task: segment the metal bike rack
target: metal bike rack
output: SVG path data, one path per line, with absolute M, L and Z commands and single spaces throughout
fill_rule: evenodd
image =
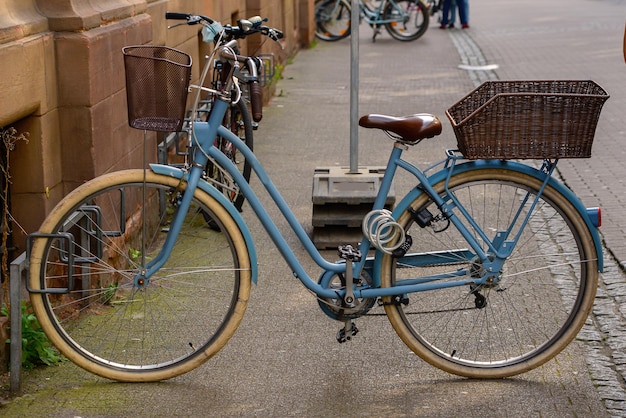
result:
M 272 53 L 261 53 L 256 56 L 261 60 L 263 69 L 260 75 L 260 82 L 262 88 L 269 84 L 275 75 L 275 70 L 276 66 L 275 61 L 275 55 Z
M 24 291 L 43 294 L 61 294 L 68 293 L 74 288 L 74 277 L 73 273 L 75 264 L 90 264 L 96 259 L 88 254 L 96 253 L 98 258 L 102 256 L 101 240 L 102 236 L 119 236 L 125 231 L 104 231 L 101 227 L 88 229 L 87 225 L 93 224 L 94 220 L 99 225 L 103 214 L 98 206 L 86 206 L 69 218 L 63 231 L 54 234 L 32 233 L 27 238 L 27 250 L 10 263 L 9 284 L 10 316 L 10 392 L 14 397 L 22 394 L 22 312 L 21 308 Z M 61 261 L 68 265 L 68 286 L 64 288 L 31 289 L 28 280 L 29 265 L 28 257 L 33 241 L 37 239 L 58 240 L 59 250 Z M 72 226 L 82 222 L 84 225 L 77 246 L 74 236 L 68 232 Z M 96 237 L 95 248 L 91 245 L 92 237 Z M 81 254 L 76 254 L 76 247 L 81 248 Z M 124 198 L 122 195 L 120 199 L 123 205 Z M 87 282 L 82 286 L 90 286 Z M 125 216 L 122 211 L 121 216 Z

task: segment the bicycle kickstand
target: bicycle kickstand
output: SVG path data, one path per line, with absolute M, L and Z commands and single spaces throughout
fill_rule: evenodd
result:
M 376 38 L 381 32 L 379 25 L 375 24 L 373 25 L 372 26 L 373 30 L 372 41 L 374 43 L 376 42 Z

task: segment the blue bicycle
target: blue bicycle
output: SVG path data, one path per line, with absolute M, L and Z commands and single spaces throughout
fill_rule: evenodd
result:
M 359 0 L 359 19 L 364 21 L 374 29 L 372 39 L 375 43 L 376 38 L 380 33 L 380 28 L 384 27 L 393 38 L 400 41 L 412 41 L 421 37 L 428 29 L 430 15 L 428 6 L 422 0 L 385 0 L 379 1 Z M 351 4 L 350 0 L 315 0 L 316 29 L 315 34 L 317 38 L 326 41 L 338 41 L 351 35 Z
M 229 198 L 202 178 L 208 160 L 228 171 L 297 278 L 315 296 L 323 312 L 340 323 L 337 341 L 349 341 L 359 332 L 355 321 L 382 307 L 396 332 L 411 350 L 432 365 L 458 375 L 476 378 L 495 378 L 515 375 L 536 368 L 558 354 L 577 335 L 591 310 L 602 264 L 602 249 L 598 233 L 599 209 L 586 209 L 577 197 L 553 176 L 558 158 L 587 156 L 589 150 L 572 142 L 567 126 L 587 118 L 571 118 L 553 130 L 568 141 L 509 141 L 501 128 L 497 140 L 478 146 L 460 141 L 461 151 L 449 150 L 442 161 L 424 172 L 401 157 L 406 150 L 442 131 L 438 118 L 425 113 L 402 117 L 367 115 L 360 119 L 361 127 L 385 131 L 392 139 L 391 152 L 376 202 L 363 221 L 363 239 L 338 248 L 338 261 L 327 261 L 313 244 L 256 157 L 239 137 L 221 124 L 232 102 L 240 99 L 235 79 L 248 58 L 234 53 L 237 37 L 215 49 L 206 66 L 215 58 L 232 63 L 227 81 L 233 87 L 221 90 L 206 122 L 192 122 L 193 162 L 186 168 L 152 164 L 148 168 L 116 172 L 97 177 L 66 195 L 29 240 L 30 277 L 28 282 L 33 307 L 47 336 L 67 358 L 92 373 L 118 381 L 140 382 L 165 380 L 197 368 L 218 352 L 229 340 L 241 322 L 259 269 L 252 233 Z M 237 167 L 214 145 L 217 135 L 231 142 L 241 151 L 308 254 L 322 270 L 317 278 L 310 277 Z M 150 95 L 149 85 L 167 97 L 187 87 L 173 88 L 180 80 L 187 81 L 185 59 L 159 46 L 137 57 L 144 69 L 127 82 L 130 90 L 141 79 L 139 93 Z M 577 98 L 606 100 L 606 94 L 593 82 L 572 83 L 532 82 L 489 85 L 488 92 L 552 88 L 552 94 L 503 94 L 504 100 L 535 100 L 546 96 L 552 107 L 562 92 L 567 106 Z M 222 27 L 207 17 L 176 13 L 167 16 L 205 25 L 221 37 L 224 30 L 256 31 L 278 40 L 281 32 L 251 21 L 241 21 L 237 27 Z M 383 208 L 396 171 L 404 170 L 415 177 L 415 187 L 390 211 Z M 130 122 L 159 131 L 184 116 L 184 104 L 173 116 L 158 107 Z M 478 112 L 466 110 L 478 102 L 473 94 L 448 110 L 455 129 L 464 130 Z M 539 169 L 509 158 L 532 158 L 543 162 Z M 542 136 L 546 126 L 536 129 L 536 116 L 527 121 L 535 134 Z M 479 120 L 466 136 L 491 124 Z M 213 219 L 219 230 L 207 227 L 206 215 Z M 575 138 L 584 135 L 577 125 Z M 169 80 L 168 89 L 159 80 Z

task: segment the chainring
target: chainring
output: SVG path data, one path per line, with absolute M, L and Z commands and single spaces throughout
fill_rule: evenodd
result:
M 376 304 L 376 298 L 364 298 L 356 299 L 354 306 L 350 307 L 345 306 L 343 300 L 339 298 L 318 298 L 318 302 L 323 312 L 332 319 L 340 321 L 355 319 L 364 315 Z M 322 283 L 323 277 L 317 283 L 323 285 L 327 288 L 339 291 L 344 289 L 342 276 L 335 274 L 330 278 L 326 284 Z M 373 286 L 373 281 L 369 274 L 363 271 L 360 276 L 357 283 L 355 280 L 356 287 Z

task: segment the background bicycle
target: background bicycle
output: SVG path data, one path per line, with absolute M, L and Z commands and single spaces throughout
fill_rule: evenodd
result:
M 387 32 L 395 39 L 401 41 L 412 41 L 421 37 L 428 30 L 429 18 L 428 6 L 420 0 L 393 0 L 367 1 L 359 0 L 359 7 L 360 21 L 363 20 L 373 28 L 373 42 L 380 33 L 380 28 L 384 26 Z M 337 41 L 350 35 L 352 9 L 350 0 L 316 0 L 315 5 L 316 27 L 315 33 L 318 38 L 325 41 Z
M 274 68 L 273 57 L 267 55 L 257 56 L 255 52 L 251 52 L 249 61 L 239 71 L 237 78 L 240 91 L 241 99 L 231 105 L 223 120 L 223 124 L 242 139 L 250 149 L 254 149 L 254 131 L 258 129 L 259 123 L 262 118 L 262 96 L 260 89 L 264 87 L 267 80 L 272 77 Z M 199 101 L 197 112 L 194 118 L 198 120 L 207 120 L 213 105 L 220 94 L 224 94 L 225 82 L 231 69 L 229 62 L 216 59 L 210 69 L 211 91 L 206 92 L 204 98 Z M 208 161 L 206 168 L 206 179 L 225 194 L 233 203 L 238 210 L 242 210 L 244 199 L 233 179 L 213 161 Z M 175 164 L 188 164 L 189 157 L 193 152 L 188 134 L 190 129 L 189 124 L 192 118 L 190 110 L 180 133 L 172 133 L 172 138 L 163 142 L 164 146 L 174 146 L 177 158 Z M 239 24 L 235 26 L 228 25 L 224 27 L 222 36 L 214 37 L 212 33 L 205 29 L 204 40 L 217 48 L 234 39 L 242 39 L 258 33 L 256 29 L 263 22 L 259 19 L 253 23 L 248 23 L 251 27 L 247 30 L 242 30 Z M 233 145 L 218 136 L 215 146 L 221 149 L 235 164 L 246 180 L 250 179 L 251 170 L 243 155 Z M 197 23 L 192 21 L 170 26 L 175 27 L 181 24 L 193 25 Z M 235 47 L 235 53 L 239 53 L 239 49 Z M 258 102 L 252 103 L 253 98 Z
M 436 19 L 436 23 L 440 23 L 442 19 L 443 1 L 445 0 L 427 0 L 426 3 L 430 11 L 429 15 Z

